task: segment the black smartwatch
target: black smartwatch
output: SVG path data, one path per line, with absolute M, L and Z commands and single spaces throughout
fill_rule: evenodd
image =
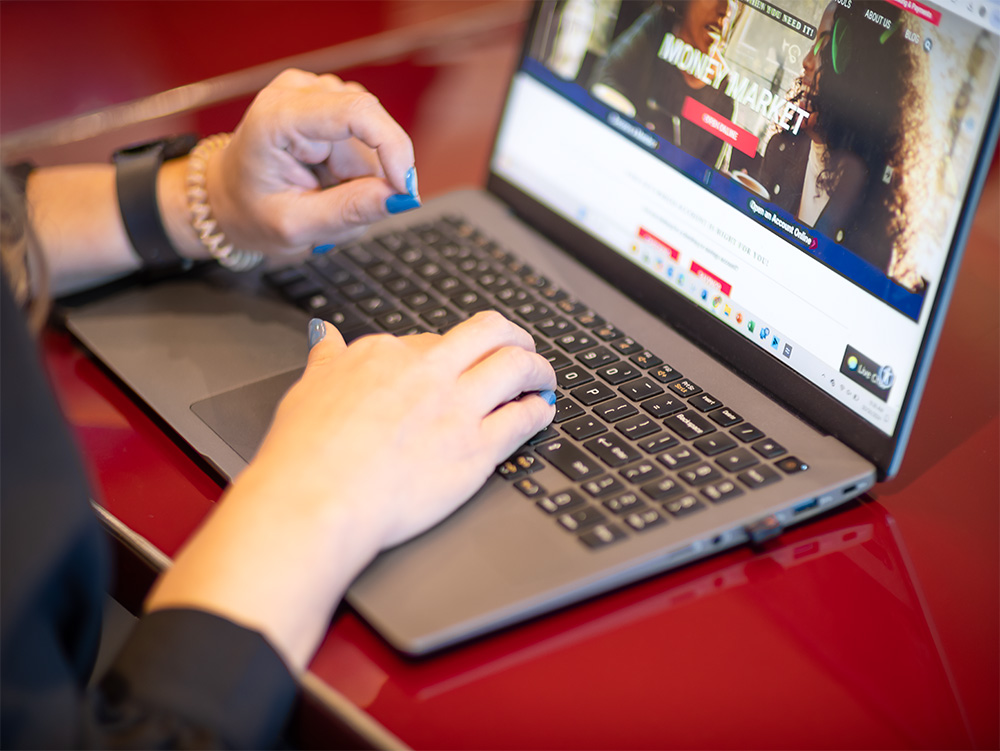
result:
M 116 186 L 119 205 L 125 228 L 132 246 L 143 262 L 143 270 L 153 277 L 191 268 L 193 261 L 182 256 L 172 246 L 162 222 L 156 191 L 158 170 L 164 161 L 186 155 L 199 142 L 196 134 L 185 134 L 156 140 L 120 149 L 114 153 L 112 160 L 116 166 Z

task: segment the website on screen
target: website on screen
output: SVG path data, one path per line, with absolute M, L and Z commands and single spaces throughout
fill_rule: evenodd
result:
M 943 269 L 990 104 L 987 95 L 998 73 L 999 37 L 983 25 L 940 13 L 933 5 L 914 1 L 801 0 L 783 5 L 762 0 L 702 0 L 642 3 L 613 0 L 570 0 L 546 5 L 508 103 L 492 168 L 806 377 L 888 434 L 894 431 Z

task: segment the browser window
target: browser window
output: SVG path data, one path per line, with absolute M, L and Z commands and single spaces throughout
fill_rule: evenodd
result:
M 895 430 L 955 232 L 963 196 L 956 194 L 972 169 L 991 107 L 987 95 L 999 69 L 1000 41 L 989 17 L 944 15 L 931 3 L 840 0 L 778 4 L 764 0 L 633 3 L 610 0 L 569 0 L 549 5 L 516 79 L 499 135 L 492 169 L 715 317 L 812 382 L 889 436 Z

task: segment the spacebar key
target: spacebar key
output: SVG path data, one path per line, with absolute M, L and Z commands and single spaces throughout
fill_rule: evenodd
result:
M 536 451 L 542 456 L 547 458 L 550 463 L 566 475 L 570 480 L 579 481 L 599 474 L 603 471 L 600 465 L 596 463 L 578 447 L 566 440 L 558 440 L 536 447 Z

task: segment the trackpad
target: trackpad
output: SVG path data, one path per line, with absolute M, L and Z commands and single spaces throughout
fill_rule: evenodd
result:
M 277 404 L 287 391 L 300 377 L 304 369 L 298 368 L 290 371 L 245 385 L 229 391 L 198 401 L 191 405 L 191 410 L 240 456 L 249 463 L 259 447 L 272 419 Z

